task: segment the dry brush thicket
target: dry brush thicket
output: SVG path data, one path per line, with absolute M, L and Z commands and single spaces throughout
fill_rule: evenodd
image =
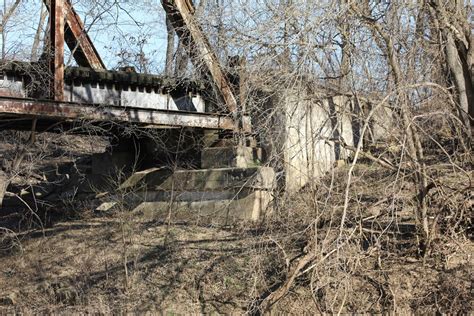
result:
M 275 217 L 266 221 L 264 235 L 276 243 L 265 255 L 275 257 L 272 276 L 281 275 L 267 287 L 251 306 L 251 312 L 267 311 L 278 301 L 302 286 L 310 294 L 317 312 L 387 311 L 407 308 L 387 270 L 413 259 L 432 267 L 459 252 L 464 252 L 472 237 L 472 139 L 474 43 L 472 33 L 472 7 L 465 1 L 330 1 L 319 3 L 286 0 L 257 2 L 251 1 L 201 1 L 198 15 L 223 61 L 232 67 L 233 55 L 244 56 L 246 63 L 240 65 L 242 104 L 254 120 L 255 133 L 267 150 L 269 165 L 280 168 L 286 148 L 277 145 L 292 110 L 311 113 L 311 102 L 344 95 L 360 108 L 350 114 L 360 123 L 359 141 L 349 146 L 336 129 L 330 139 L 324 139 L 317 121 L 310 137 L 316 142 L 324 140 L 349 153 L 348 166 L 319 179 L 313 178 L 295 195 L 277 195 Z M 430 301 L 434 311 L 470 311 L 469 281 L 459 278 L 451 297 L 446 293 L 427 290 L 426 299 L 412 302 L 410 308 L 422 308 Z M 391 114 L 382 122 L 373 122 L 379 108 L 388 108 Z M 377 294 L 365 298 L 368 305 L 361 304 L 367 287 L 374 287 Z M 296 109 L 281 101 L 296 96 L 300 101 Z M 461 266 L 469 280 L 470 256 Z M 308 154 L 306 164 L 317 165 L 318 158 Z M 382 130 L 382 140 L 371 137 L 375 129 Z M 342 113 L 330 113 L 337 121 Z
M 104 260 L 89 255 L 78 283 L 73 300 L 57 299 L 58 288 L 51 289 L 54 299 L 41 294 L 45 304 L 92 306 L 107 312 L 121 307 L 134 309 L 156 303 L 159 308 L 188 312 L 244 312 L 259 314 L 271 311 L 329 313 L 472 313 L 472 254 L 473 248 L 472 136 L 474 53 L 472 6 L 468 1 L 421 0 L 417 1 L 295 1 L 291 0 L 267 1 L 200 1 L 195 15 L 229 73 L 240 74 L 240 103 L 254 120 L 254 135 L 267 151 L 267 163 L 279 171 L 283 170 L 285 162 L 285 121 L 295 109 L 280 101 L 291 95 L 303 100 L 297 110 L 310 112 L 311 102 L 343 96 L 359 108 L 350 115 L 359 123 L 358 142 L 349 145 L 334 128 L 329 138 L 315 130 L 310 135 L 314 142 L 322 141 L 345 152 L 345 162 L 316 177 L 311 173 L 305 186 L 295 193 L 276 192 L 273 213 L 258 223 L 219 230 L 169 222 L 142 223 L 120 207 L 106 226 L 110 231 L 106 238 L 118 255 Z M 170 46 L 167 52 L 166 73 L 178 75 L 200 76 L 199 59 L 189 61 L 168 24 Z M 21 240 L 11 231 L 6 231 L 9 247 L 21 247 Z M 377 110 L 389 109 L 390 116 L 382 123 L 374 121 Z M 100 235 L 91 227 L 87 233 L 96 237 L 102 255 L 108 246 L 100 244 Z M 202 248 L 192 248 L 191 235 L 202 240 Z M 233 56 L 241 56 L 246 62 L 235 65 Z M 308 166 L 317 165 L 318 156 L 306 161 Z M 330 113 L 328 124 L 339 118 L 337 113 Z M 124 283 L 117 286 L 109 278 L 109 274 Z M 383 138 L 374 139 L 375 128 L 382 132 Z M 157 142 L 166 143 L 154 135 Z M 151 295 L 150 288 L 159 292 Z

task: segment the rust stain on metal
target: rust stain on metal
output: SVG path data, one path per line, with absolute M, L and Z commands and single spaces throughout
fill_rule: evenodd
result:
M 21 93 L 9 90 L 10 89 L 4 88 L 0 88 L 0 97 L 14 97 L 19 98 L 24 97 Z
M 51 0 L 50 5 L 50 54 L 51 52 L 50 61 L 50 70 L 52 75 L 51 96 L 54 100 L 60 101 L 64 101 L 64 11 L 63 0 Z
M 97 70 L 103 70 L 107 69 L 86 31 L 83 22 L 73 7 L 73 6 L 69 0 L 63 0 L 63 4 L 66 15 L 65 22 L 67 27 L 63 30 L 65 41 L 69 48 L 73 54 L 75 60 L 79 66 L 91 68 Z M 51 11 L 49 0 L 44 0 L 44 2 Z
M 199 128 L 212 129 L 233 130 L 235 127 L 233 119 L 225 115 L 207 114 L 192 112 L 157 110 L 130 108 L 124 108 L 113 106 L 103 106 L 64 102 L 42 101 L 27 99 L 0 97 L 0 114 L 10 115 L 14 114 L 22 116 L 36 116 L 34 117 L 62 120 L 85 120 L 103 122 L 111 121 L 160 126 L 198 127 Z M 246 124 L 243 128 L 249 132 L 250 125 Z
M 66 18 L 67 26 L 65 34 L 66 43 L 71 50 L 76 61 L 80 66 L 87 67 L 97 70 L 105 70 L 106 67 L 87 33 L 84 28 L 84 25 L 78 14 L 77 14 L 69 0 L 64 0 L 65 8 L 67 13 Z

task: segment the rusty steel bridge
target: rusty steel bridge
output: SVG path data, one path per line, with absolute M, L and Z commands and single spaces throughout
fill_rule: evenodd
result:
M 195 82 L 139 73 L 132 71 L 112 71 L 107 69 L 84 28 L 84 25 L 69 0 L 45 0 L 50 16 L 48 41 L 45 45 L 46 59 L 36 63 L 14 62 L 3 62 L 0 66 L 0 130 L 30 126 L 33 120 L 36 128 L 59 124 L 65 126 L 82 122 L 132 124 L 141 128 L 186 127 L 221 130 L 250 132 L 250 118 L 238 114 L 238 103 L 230 83 L 199 24 L 194 20 L 194 9 L 190 0 L 162 1 L 163 6 L 181 41 L 188 47 L 191 57 L 200 57 L 211 83 L 210 87 L 205 87 Z M 65 44 L 69 47 L 78 66 L 65 68 L 64 63 L 64 52 Z M 210 102 L 206 95 L 206 90 L 213 89 L 218 97 L 219 102 Z

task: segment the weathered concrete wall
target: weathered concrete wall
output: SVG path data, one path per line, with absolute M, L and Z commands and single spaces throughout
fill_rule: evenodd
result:
M 345 149 L 341 143 L 346 144 L 352 147 L 357 147 L 364 122 L 364 117 L 370 110 L 370 105 L 360 102 L 346 96 L 332 96 L 309 94 L 302 91 L 287 91 L 272 99 L 273 115 L 273 123 L 265 123 L 271 126 L 265 132 L 264 146 L 268 155 L 267 160 L 275 168 L 281 179 L 280 186 L 284 186 L 287 193 L 295 193 L 329 171 L 339 162 L 349 160 L 353 154 L 352 150 Z M 386 128 L 390 125 L 391 113 L 388 109 L 381 107 L 374 116 L 369 129 L 364 137 L 364 141 L 381 139 L 388 134 Z
M 124 204 L 135 213 L 139 213 L 155 220 L 166 220 L 169 215 L 171 220 L 190 220 L 202 223 L 221 225 L 227 225 L 245 220 L 258 221 L 271 212 L 272 192 L 275 185 L 275 176 L 272 168 L 264 167 L 255 167 L 251 168 L 228 168 L 185 170 L 173 170 L 166 168 L 154 168 L 134 173 L 119 188 L 119 192 L 129 192 L 120 202 L 120 197 L 110 196 L 96 210 L 105 211 L 115 207 L 120 207 L 120 203 Z
M 312 178 L 319 177 L 329 170 L 334 162 L 345 158 L 348 154 L 332 141 L 341 137 L 350 145 L 354 144 L 353 132 L 349 115 L 345 108 L 345 103 L 341 97 L 317 100 L 304 98 L 304 95 L 287 95 L 284 100 L 286 120 L 285 129 L 286 135 L 284 150 L 285 179 L 287 192 L 291 193 L 296 191 L 307 184 Z

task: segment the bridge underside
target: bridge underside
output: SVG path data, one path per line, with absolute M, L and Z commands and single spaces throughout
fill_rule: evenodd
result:
M 262 166 L 263 153 L 251 136 L 251 119 L 239 112 L 239 104 L 233 93 L 239 92 L 238 80 L 229 81 L 200 26 L 192 20 L 193 9 L 191 1 L 161 1 L 182 42 L 188 46 L 193 60 L 203 59 L 205 77 L 211 80 L 207 83 L 179 78 L 137 73 L 131 66 L 107 71 L 92 43 L 85 33 L 80 20 L 68 0 L 46 0 L 50 12 L 49 39 L 44 57 L 37 62 L 14 62 L 0 63 L 0 130 L 26 130 L 59 132 L 70 129 L 74 133 L 98 132 L 109 136 L 109 145 L 104 152 L 85 157 L 76 157 L 72 165 L 64 166 L 65 175 L 61 174 L 57 165 L 55 171 L 44 172 L 41 183 L 27 194 L 32 201 L 42 198 L 51 205 L 72 197 L 86 201 L 103 202 L 96 211 L 107 211 L 115 207 L 116 193 L 122 194 L 122 190 L 135 191 L 139 199 L 124 199 L 125 204 L 135 213 L 151 211 L 157 218 L 167 214 L 186 218 L 197 216 L 198 222 L 222 223 L 226 225 L 236 220 L 257 220 L 271 208 L 272 192 L 276 183 L 274 170 Z M 64 67 L 64 50 L 65 38 L 67 44 L 77 46 L 80 54 L 73 54 L 79 67 Z M 9 186 L 10 176 L 0 169 L 0 208 L 3 194 Z M 129 132 L 132 126 L 138 129 L 165 129 L 154 133 Z M 118 187 L 123 176 L 128 176 L 127 181 Z M 82 169 L 78 169 L 76 161 L 81 161 Z M 92 129 L 97 126 L 106 128 L 100 130 Z M 111 186 L 110 179 L 117 179 Z M 97 196 L 97 189 L 103 192 Z
M 130 125 L 140 128 L 182 127 L 221 130 L 235 130 L 235 122 L 231 114 L 220 111 L 219 107 L 205 98 L 206 89 L 186 80 L 124 71 L 99 71 L 78 67 L 66 68 L 63 100 L 51 100 L 45 84 L 48 80 L 41 71 L 41 65 L 36 63 L 13 62 L 0 65 L 0 129 L 31 129 L 31 120 L 36 119 L 37 130 L 46 129 L 52 125 L 60 125 L 65 130 L 71 126 L 75 128 L 81 124 Z M 244 117 L 242 130 L 250 131 L 250 120 Z
M 177 111 L 141 108 L 131 108 L 107 105 L 90 104 L 31 99 L 0 96 L 0 129 L 26 129 L 31 128 L 31 120 L 36 119 L 39 130 L 55 125 L 60 125 L 64 128 L 77 125 L 77 123 L 106 124 L 130 124 L 140 128 L 186 127 L 221 130 L 232 130 L 234 126 L 232 118 L 228 115 L 210 113 Z

